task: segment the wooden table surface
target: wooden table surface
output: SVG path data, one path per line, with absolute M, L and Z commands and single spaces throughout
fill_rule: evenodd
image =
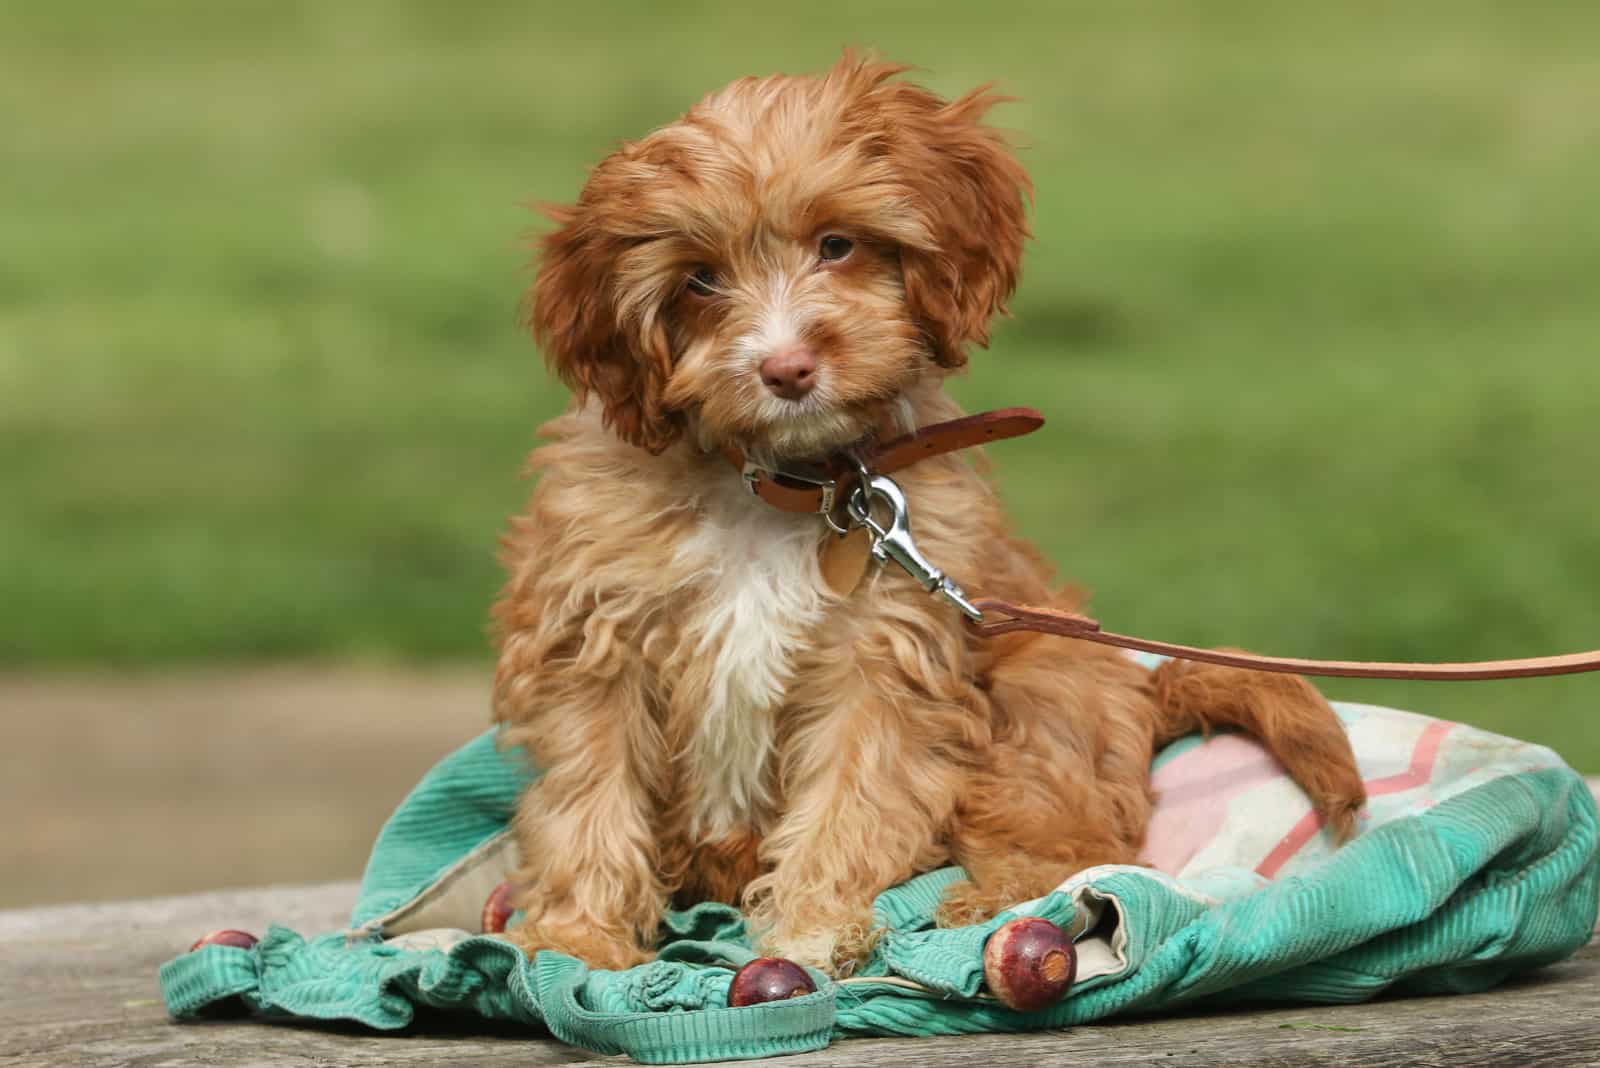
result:
M 249 1019 L 177 1024 L 168 1018 L 158 996 L 157 967 L 206 931 L 230 926 L 261 933 L 272 920 L 306 933 L 340 928 L 356 895 L 353 882 L 172 897 L 128 903 L 52 907 L 0 912 L 0 1066 L 282 1066 L 439 1064 L 529 1066 L 570 1064 L 606 1058 L 519 1030 L 486 1030 L 480 1021 L 437 1022 L 394 1036 L 351 1026 L 268 1023 Z M 1073 1060 L 1097 1066 L 1137 1064 L 1186 1065 L 1572 1065 L 1600 1063 L 1600 943 L 1593 942 L 1575 957 L 1481 995 L 1383 1000 L 1357 1006 L 1281 1008 L 1110 1022 L 1045 1033 L 917 1039 L 839 1041 L 822 1051 L 784 1059 L 790 1065 L 1001 1066 Z

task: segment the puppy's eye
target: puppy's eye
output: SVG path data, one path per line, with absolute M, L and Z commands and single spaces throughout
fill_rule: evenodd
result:
M 819 258 L 825 262 L 836 262 L 847 258 L 853 250 L 854 244 L 851 240 L 843 236 L 834 234 L 823 236 L 819 244 Z
M 707 297 L 716 295 L 719 279 L 717 273 L 709 267 L 701 267 L 688 276 L 685 284 L 688 290 L 698 296 Z

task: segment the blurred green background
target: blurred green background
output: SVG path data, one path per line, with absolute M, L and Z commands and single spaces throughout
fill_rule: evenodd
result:
M 570 199 L 609 147 L 674 117 L 703 93 L 743 74 L 823 69 L 850 43 L 920 66 L 919 80 L 950 94 L 991 79 L 1020 99 L 995 114 L 1016 135 L 1037 185 L 1034 240 L 1013 315 L 956 390 L 970 408 L 1034 403 L 1048 413 L 1047 431 L 990 452 L 1016 520 L 1093 599 L 1107 626 L 1170 639 L 1324 657 L 1470 659 L 1600 646 L 1600 51 L 1600 4 L 1582 3 L 801 5 L 338 2 L 5 4 L 0 25 L 0 674 L 118 678 L 289 661 L 395 669 L 446 663 L 485 673 L 496 533 L 528 491 L 518 472 L 537 425 L 565 403 L 517 322 L 534 201 Z M 1331 694 L 1438 713 L 1553 745 L 1578 767 L 1600 771 L 1600 677 L 1467 685 L 1329 684 Z M 29 711 L 13 694 L 12 726 Z

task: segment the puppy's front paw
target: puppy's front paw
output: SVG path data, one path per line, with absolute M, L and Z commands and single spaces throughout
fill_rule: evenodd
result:
M 539 950 L 551 950 L 575 957 L 594 969 L 614 971 L 623 970 L 652 960 L 655 956 L 632 939 L 608 933 L 595 928 L 562 928 L 526 920 L 503 934 L 531 959 Z
M 1003 892 L 983 889 L 970 880 L 960 880 L 946 887 L 936 911 L 935 920 L 938 926 L 944 928 L 969 926 L 986 921 L 1018 900 Z
M 762 951 L 767 955 L 785 958 L 796 963 L 819 969 L 836 978 L 848 977 L 867 960 L 883 934 L 883 928 L 875 926 L 871 913 L 862 916 L 841 918 L 831 923 L 825 923 L 800 929 L 785 927 L 773 930 L 762 941 Z

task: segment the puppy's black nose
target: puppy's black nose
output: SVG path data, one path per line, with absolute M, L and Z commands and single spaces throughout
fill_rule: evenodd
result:
M 815 383 L 816 360 L 811 351 L 802 344 L 779 350 L 761 361 L 759 369 L 763 383 L 774 395 L 787 400 L 799 400 L 811 391 Z

